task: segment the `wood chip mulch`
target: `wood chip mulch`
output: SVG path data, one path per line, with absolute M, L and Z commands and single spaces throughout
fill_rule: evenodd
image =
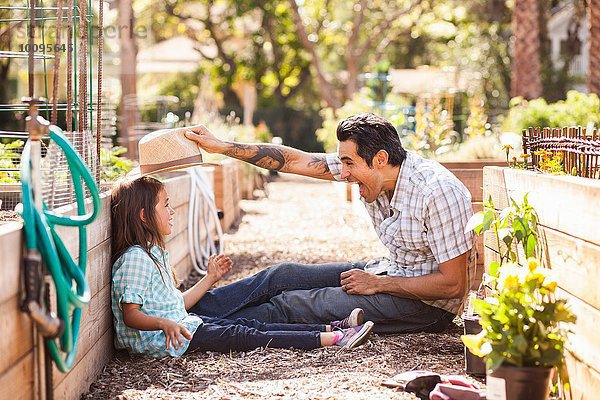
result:
M 443 374 L 464 374 L 463 346 L 460 340 L 462 329 L 459 320 L 443 334 L 373 335 L 368 343 L 350 351 L 334 347 L 308 351 L 289 349 L 258 349 L 248 352 L 226 354 L 212 353 L 196 353 L 177 359 L 167 358 L 159 360 L 132 357 L 119 352 L 82 399 L 112 398 L 123 399 L 401 399 L 416 399 L 413 395 L 382 386 L 380 382 L 400 372 L 412 370 L 428 370 Z M 234 259 L 234 270 L 220 285 L 234 281 L 274 264 L 287 261 L 314 263 L 351 260 L 356 261 L 386 255 L 386 249 L 379 242 L 366 215 L 356 211 L 363 206 L 344 202 L 341 189 L 333 184 L 289 176 L 282 176 L 269 185 L 269 198 L 242 202 L 243 217 L 239 226 L 224 236 L 225 253 Z M 199 278 L 194 272 L 183 286 L 189 286 Z

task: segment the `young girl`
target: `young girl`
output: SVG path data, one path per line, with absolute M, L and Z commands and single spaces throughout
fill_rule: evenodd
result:
M 319 347 L 335 345 L 353 348 L 365 342 L 370 334 L 373 326 L 372 322 L 362 323 L 362 309 L 355 309 L 346 319 L 326 325 L 309 324 L 268 324 L 246 319 L 230 320 L 189 314 L 186 310 L 194 306 L 211 287 L 232 269 L 232 261 L 223 255 L 213 256 L 209 260 L 206 276 L 191 288 L 183 293 L 176 288 L 174 274 L 170 266 L 164 238 L 171 233 L 174 210 L 169 205 L 168 195 L 162 183 L 154 178 L 146 176 L 134 180 L 121 182 L 113 189 L 111 201 L 112 235 L 112 308 L 116 333 L 115 344 L 117 348 L 152 357 L 179 356 L 195 350 L 224 352 L 250 350 L 260 347 L 315 349 Z

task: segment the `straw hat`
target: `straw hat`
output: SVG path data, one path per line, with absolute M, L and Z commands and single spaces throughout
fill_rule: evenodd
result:
M 211 166 L 216 164 L 203 162 L 202 156 L 199 148 L 195 142 L 186 138 L 184 133 L 189 130 L 186 128 L 177 128 L 173 129 L 164 129 L 153 132 L 144 136 L 138 143 L 139 166 L 127 174 L 127 178 L 134 178 L 140 176 L 164 172 L 195 166 Z

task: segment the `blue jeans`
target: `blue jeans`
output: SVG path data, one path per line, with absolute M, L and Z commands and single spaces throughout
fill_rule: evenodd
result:
M 321 346 L 320 333 L 325 331 L 325 325 L 310 324 L 267 324 L 255 320 L 241 319 L 233 320 L 203 316 L 199 316 L 204 320 L 194 334 L 186 352 L 188 353 L 196 350 L 205 351 L 214 351 L 224 353 L 231 351 L 244 351 L 251 350 L 261 347 L 281 348 L 314 349 Z
M 327 323 L 345 318 L 354 308 L 359 307 L 365 311 L 365 319 L 375 322 L 374 333 L 440 332 L 445 330 L 455 315 L 442 309 L 428 305 L 418 300 L 408 299 L 386 294 L 366 295 L 348 295 L 340 288 L 340 273 L 355 268 L 364 269 L 365 262 L 355 263 L 333 263 L 313 265 L 290 263 L 285 263 L 270 267 L 250 277 L 210 291 L 196 304 L 189 311 L 197 314 L 232 319 L 241 318 L 252 319 L 272 323 Z

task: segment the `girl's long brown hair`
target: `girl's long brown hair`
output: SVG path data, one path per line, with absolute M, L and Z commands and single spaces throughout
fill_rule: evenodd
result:
M 111 264 L 115 263 L 123 254 L 129 248 L 136 245 L 142 247 L 154 262 L 161 273 L 160 263 L 151 252 L 151 248 L 157 244 L 163 251 L 163 257 L 162 264 L 167 268 L 166 262 L 164 257 L 165 241 L 158 229 L 155 213 L 155 207 L 158 202 L 159 193 L 164 189 L 163 183 L 152 177 L 146 176 L 134 180 L 118 182 L 113 189 L 111 196 L 112 253 Z M 144 210 L 145 223 L 141 218 L 141 210 Z M 171 274 L 175 282 L 175 275 L 171 269 Z

